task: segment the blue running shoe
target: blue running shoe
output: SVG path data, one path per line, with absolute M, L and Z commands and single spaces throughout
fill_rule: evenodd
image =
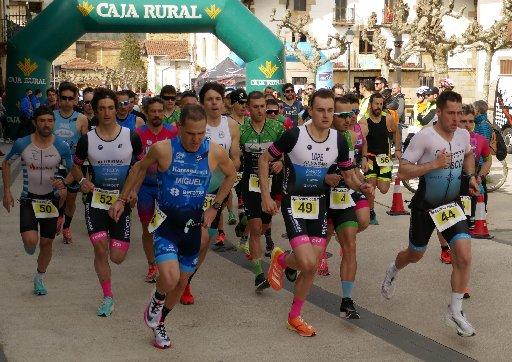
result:
M 37 295 L 45 295 L 47 294 L 47 290 L 42 279 L 40 279 L 34 278 L 34 282 L 33 280 L 34 286 L 34 294 Z
M 114 302 L 112 298 L 110 297 L 104 297 L 103 301 L 99 308 L 98 307 L 97 315 L 103 317 L 107 317 L 111 315 L 114 309 Z

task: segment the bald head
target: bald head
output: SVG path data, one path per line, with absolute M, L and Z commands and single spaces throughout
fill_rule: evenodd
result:
M 392 95 L 394 96 L 400 93 L 401 93 L 401 87 L 399 83 L 393 83 L 392 87 L 391 91 L 392 89 Z

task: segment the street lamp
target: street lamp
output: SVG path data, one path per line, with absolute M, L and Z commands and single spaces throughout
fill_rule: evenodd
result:
M 347 65 L 347 82 L 349 90 L 351 89 L 350 84 L 350 72 L 351 68 L 350 59 L 350 48 L 353 41 L 355 35 L 351 28 L 348 28 L 345 34 L 345 43 L 347 46 L 347 60 L 348 58 Z

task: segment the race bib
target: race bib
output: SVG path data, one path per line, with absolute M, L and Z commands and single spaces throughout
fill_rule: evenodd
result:
M 471 210 L 472 204 L 471 197 L 469 196 L 460 196 L 462 205 L 465 215 L 470 216 L 471 216 Z
M 253 174 L 251 174 L 249 180 L 249 191 L 254 192 L 261 193 L 259 178 L 257 175 Z M 269 177 L 269 189 L 271 189 L 272 185 L 272 179 L 273 178 Z
M 152 233 L 164 222 L 167 217 L 167 215 L 159 209 L 158 204 L 156 204 L 154 214 L 148 226 L 148 229 L 149 233 Z
M 344 188 L 331 188 L 330 193 L 330 209 L 346 209 L 356 205 L 355 204 L 351 196 L 351 190 Z
M 381 154 L 376 156 L 376 162 L 379 167 L 392 167 L 393 165 L 393 163 L 389 155 L 383 154 Z
M 214 201 L 216 195 L 212 194 L 207 194 L 203 202 L 203 211 L 207 210 L 209 208 L 213 205 Z
M 32 206 L 34 211 L 35 217 L 38 219 L 55 218 L 59 216 L 59 214 L 58 210 L 54 204 L 49 200 L 33 200 L 32 202 Z
M 119 190 L 110 190 L 94 189 L 92 197 L 91 207 L 99 209 L 108 210 L 115 202 L 119 196 Z
M 353 150 L 349 150 L 349 158 L 351 162 L 355 163 L 355 151 Z
M 237 172 L 237 176 L 234 184 L 234 187 L 238 185 L 238 184 L 242 178 L 243 173 L 241 172 Z
M 449 228 L 457 223 L 461 221 L 465 221 L 466 217 L 461 207 L 457 203 L 452 202 L 452 203 L 441 206 L 431 210 L 429 210 L 430 215 L 435 224 L 438 231 L 441 232 Z
M 292 216 L 297 219 L 318 219 L 319 213 L 319 197 L 308 197 L 292 196 L 291 199 Z

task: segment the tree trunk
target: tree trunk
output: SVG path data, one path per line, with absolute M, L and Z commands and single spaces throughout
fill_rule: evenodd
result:
M 383 60 L 381 60 L 381 76 L 389 80 L 389 67 L 388 63 Z
M 308 78 L 308 83 L 312 83 L 310 82 L 316 83 L 316 79 L 317 69 L 308 69 L 308 75 L 307 80 Z
M 493 54 L 491 51 L 487 50 L 485 52 L 485 63 L 484 70 L 483 91 L 483 98 L 486 102 L 490 103 L 489 102 L 490 81 L 491 69 Z
M 442 47 L 439 47 L 434 54 L 431 54 L 433 60 L 434 66 L 434 80 L 435 84 L 438 84 L 439 80 L 445 77 L 448 77 L 448 52 L 443 49 L 439 49 Z

